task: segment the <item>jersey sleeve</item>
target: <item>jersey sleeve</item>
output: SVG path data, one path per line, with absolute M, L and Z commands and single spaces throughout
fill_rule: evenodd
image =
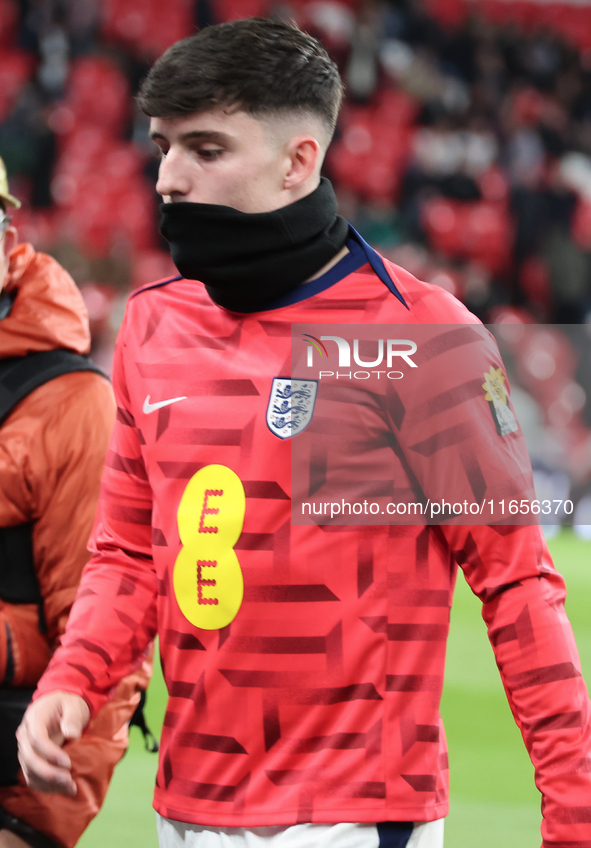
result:
M 497 514 L 495 523 L 470 524 L 469 514 L 454 516 L 427 530 L 447 548 L 483 605 L 483 615 L 511 709 L 535 769 L 535 781 L 542 795 L 544 847 L 591 845 L 591 739 L 590 705 L 572 631 L 564 609 L 565 585 L 552 562 L 540 526 L 530 517 Z M 389 411 L 398 449 L 408 470 L 412 488 L 425 502 L 494 502 L 497 508 L 501 498 L 533 498 L 531 470 L 524 439 L 510 405 L 510 392 L 496 344 L 483 327 L 473 326 L 441 328 L 419 348 L 417 377 L 390 397 Z
M 496 342 L 490 333 L 480 323 L 452 326 L 425 325 L 412 328 L 418 344 L 413 368 L 405 368 L 404 378 L 388 385 L 386 400 L 391 430 L 395 437 L 395 447 L 407 472 L 410 483 L 409 501 L 423 501 L 425 515 L 430 523 L 491 523 L 530 524 L 538 520 L 527 513 L 513 514 L 511 504 L 535 499 L 530 462 L 525 441 L 513 411 L 504 366 Z
M 565 589 L 563 579 L 554 568 L 540 527 L 480 527 L 454 526 L 441 529 L 456 561 L 462 568 L 468 583 L 483 603 L 483 615 L 512 713 L 521 732 L 535 771 L 535 783 L 542 794 L 543 846 L 567 845 L 578 848 L 591 843 L 591 735 L 590 704 L 571 627 L 564 609 Z
M 107 700 L 121 679 L 139 666 L 156 632 L 157 579 L 151 555 L 151 527 L 152 495 L 141 452 L 141 438 L 132 414 L 126 387 L 125 350 L 126 326 L 124 321 L 115 352 L 113 383 L 117 405 L 117 416 L 103 475 L 97 515 L 90 543 L 91 559 L 85 570 L 60 648 L 56 652 L 39 683 L 36 696 L 58 689 L 81 695 L 87 702 L 93 716 Z

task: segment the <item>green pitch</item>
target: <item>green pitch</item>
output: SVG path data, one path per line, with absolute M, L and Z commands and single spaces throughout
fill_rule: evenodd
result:
M 460 574 L 454 600 L 442 710 L 449 743 L 451 778 L 451 811 L 446 823 L 446 848 L 499 848 L 539 848 L 540 796 L 533 782 L 533 770 L 507 704 L 480 614 L 480 606 Z M 154 812 L 150 804 L 158 757 L 145 752 L 139 730 L 134 728 L 129 752 L 117 769 L 104 808 L 78 843 L 81 848 L 157 848 Z M 568 589 L 567 610 L 577 638 L 585 679 L 591 681 L 591 543 L 578 541 L 569 530 L 564 532 L 549 544 L 558 569 L 564 574 Z M 148 699 L 148 721 L 154 732 L 158 733 L 162 724 L 166 695 L 159 667 L 150 688 Z

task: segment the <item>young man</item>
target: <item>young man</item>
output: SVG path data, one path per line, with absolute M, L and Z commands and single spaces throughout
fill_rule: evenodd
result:
M 103 803 L 114 767 L 127 749 L 127 726 L 148 680 L 145 670 L 132 673 L 120 686 L 114 699 L 96 716 L 84 737 L 72 746 L 71 760 L 78 787 L 77 797 L 52 797 L 26 786 L 19 772 L 14 731 L 40 677 L 60 641 L 88 554 L 87 543 L 96 509 L 102 468 L 115 416 L 113 392 L 108 380 L 84 359 L 91 345 L 88 318 L 82 297 L 70 275 L 49 256 L 36 252 L 30 244 L 20 244 L 8 212 L 21 205 L 9 192 L 4 163 L 0 160 L 0 801 L 0 848 L 72 848 Z
M 480 388 L 486 367 L 502 368 L 494 347 L 486 365 L 461 328 L 477 322 L 457 301 L 378 257 L 339 217 L 331 185 L 318 175 L 337 117 L 342 88 L 336 69 L 316 40 L 284 24 L 254 19 L 209 28 L 171 47 L 151 70 L 139 97 L 162 155 L 157 191 L 163 196 L 162 228 L 181 276 L 149 286 L 132 297 L 120 334 L 114 379 L 119 409 L 94 537 L 95 550 L 64 639 L 19 730 L 21 762 L 31 786 L 73 794 L 76 790 L 64 741 L 76 738 L 158 631 L 169 697 L 155 797 L 162 846 L 259 844 L 441 847 L 447 804 L 447 754 L 439 713 L 449 609 L 457 563 L 480 598 L 510 703 L 530 753 L 543 799 L 545 846 L 591 845 L 589 702 L 563 606 L 564 588 L 536 526 L 291 526 L 289 504 L 291 441 L 271 414 L 279 377 L 284 398 L 289 396 L 291 324 L 451 324 L 461 327 L 445 354 L 467 360 L 471 379 L 459 385 L 453 368 L 445 372 L 445 383 L 426 387 L 420 408 L 403 410 L 393 394 L 372 400 L 352 390 L 349 399 L 391 481 L 414 490 L 425 467 L 435 469 L 439 480 L 462 475 L 478 480 L 479 460 L 441 449 L 473 438 L 493 460 L 523 457 L 522 441 L 507 405 L 502 422 Z M 396 436 L 405 413 L 417 433 L 435 426 L 433 435 L 407 454 Z M 446 427 L 446 414 L 464 416 L 456 428 Z M 321 422 L 337 437 L 337 417 Z

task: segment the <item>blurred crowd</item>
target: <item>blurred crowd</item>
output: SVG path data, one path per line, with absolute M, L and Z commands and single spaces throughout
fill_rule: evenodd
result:
M 341 123 L 341 134 L 328 164 L 344 193 L 351 192 L 352 215 L 372 238 L 395 249 L 390 254 L 423 278 L 445 286 L 464 301 L 482 320 L 495 320 L 497 308 L 506 305 L 521 308 L 533 320 L 566 323 L 584 322 L 591 311 L 591 50 L 579 50 L 545 27 L 522 29 L 509 23 L 498 25 L 473 11 L 453 26 L 439 22 L 414 1 L 370 6 L 361 14 L 341 60 L 350 98 Z M 587 31 L 591 33 L 591 5 L 586 10 Z
M 419 277 L 454 293 L 483 321 L 505 328 L 505 353 L 515 365 L 514 387 L 534 464 L 544 486 L 565 486 L 583 506 L 591 489 L 591 292 L 591 3 L 485 0 L 166 0 L 0 0 L 0 154 L 7 164 L 12 192 L 24 202 L 15 220 L 22 238 L 51 253 L 68 269 L 81 288 L 91 316 L 95 358 L 108 370 L 115 334 L 129 290 L 175 271 L 157 229 L 158 199 L 153 189 L 158 163 L 147 137 L 148 122 L 132 98 L 152 61 L 174 41 L 213 23 L 257 14 L 290 19 L 321 39 L 339 66 L 346 85 L 346 101 L 325 169 L 335 186 L 343 213 L 381 252 Z M 568 333 L 544 324 L 578 325 Z

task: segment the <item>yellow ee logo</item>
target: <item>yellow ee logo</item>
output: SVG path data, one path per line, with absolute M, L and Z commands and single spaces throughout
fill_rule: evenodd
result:
M 190 480 L 181 498 L 177 515 L 179 534 L 183 546 L 176 559 L 173 575 L 173 585 L 176 598 L 183 615 L 196 627 L 208 630 L 220 629 L 230 624 L 237 614 L 242 602 L 244 591 L 243 575 L 234 547 L 242 531 L 246 504 L 243 484 L 235 472 L 223 465 L 209 465 L 199 470 Z

